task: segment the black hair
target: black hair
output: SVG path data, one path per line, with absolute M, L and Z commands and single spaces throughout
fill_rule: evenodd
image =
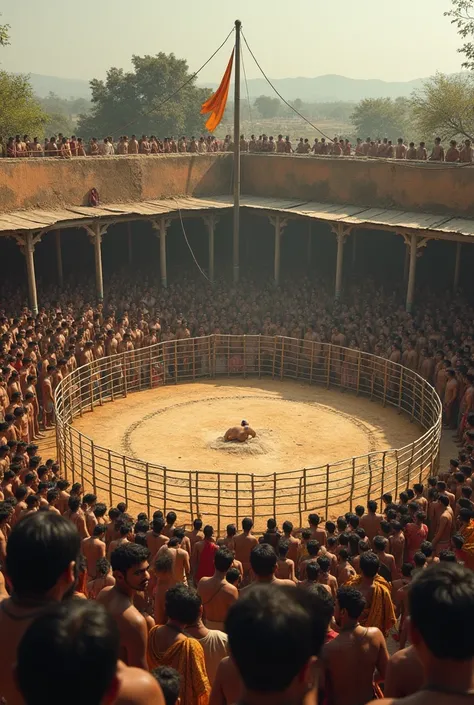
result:
M 173 565 L 173 560 L 169 552 L 164 552 L 162 553 L 158 553 L 157 557 L 155 561 L 154 568 L 157 573 L 162 573 L 171 572 Z
M 232 565 L 234 558 L 234 553 L 225 547 L 220 547 L 216 552 L 214 556 L 214 564 L 217 571 L 223 572 L 227 572 Z
M 76 528 L 69 520 L 54 512 L 36 512 L 26 516 L 15 525 L 10 534 L 8 544 L 8 549 L 5 566 L 16 595 L 33 595 L 42 596 L 55 586 L 60 577 L 69 567 L 72 562 L 76 562 L 80 553 L 80 538 Z
M 273 574 L 277 561 L 276 555 L 272 547 L 268 544 L 260 544 L 253 548 L 250 554 L 250 562 L 253 572 L 260 577 L 268 577 Z
M 380 562 L 378 558 L 375 553 L 371 551 L 367 551 L 361 555 L 359 565 L 361 572 L 365 577 L 374 578 L 378 571 L 380 566 Z
M 148 549 L 144 547 L 131 542 L 127 542 L 119 545 L 111 554 L 111 565 L 113 571 L 118 571 L 125 575 L 129 569 L 142 563 L 148 561 L 150 554 Z
M 111 567 L 110 563 L 108 559 L 104 557 L 101 558 L 96 561 L 96 577 L 103 577 L 107 576 L 109 572 Z
M 203 521 L 200 519 L 195 519 L 193 522 L 193 528 L 198 531 L 202 528 L 203 524 Z
M 409 594 L 409 609 L 413 627 L 419 632 L 428 649 L 435 658 L 459 661 L 468 661 L 474 657 L 474 643 L 471 636 L 474 628 L 474 572 L 457 564 L 445 562 L 431 565 L 428 569 L 424 570 L 413 580 Z M 456 639 L 452 638 L 455 633 Z
M 331 563 L 330 559 L 325 555 L 323 555 L 318 557 L 317 561 L 321 569 L 321 571 L 326 573 L 329 572 Z
M 179 697 L 180 693 L 182 679 L 180 674 L 176 669 L 166 666 L 162 666 L 155 669 L 151 672 L 160 686 L 165 700 L 165 705 L 175 705 Z
M 456 563 L 457 561 L 455 553 L 450 550 L 446 549 L 441 551 L 440 550 L 439 557 L 440 562 L 447 562 Z
M 414 555 L 413 557 L 413 561 L 415 566 L 415 568 L 423 568 L 427 562 L 427 558 L 425 554 L 421 551 L 417 551 Z
M 231 566 L 228 570 L 226 574 L 226 581 L 234 585 L 238 582 L 241 576 L 240 570 L 236 567 Z
M 321 571 L 321 568 L 317 560 L 311 560 L 306 565 L 306 576 L 309 581 L 316 581 L 318 578 Z
M 303 591 L 272 586 L 255 586 L 236 601 L 229 610 L 225 624 L 231 653 L 245 687 L 249 690 L 264 693 L 280 692 L 286 690 L 314 653 L 316 645 L 313 631 L 312 616 L 304 603 Z M 266 662 L 272 664 L 272 668 L 261 669 L 261 654 L 265 654 Z M 326 630 L 321 619 L 320 649 L 324 640 Z M 283 643 L 286 649 L 280 648 Z
M 67 702 L 72 705 L 81 705 L 85 702 L 99 705 L 112 683 L 116 673 L 120 641 L 118 628 L 115 621 L 98 602 L 83 600 L 71 600 L 66 602 L 54 604 L 32 622 L 26 631 L 18 647 L 17 656 L 17 675 L 19 688 L 28 705 L 42 705 L 47 702 L 53 705 L 60 705 L 64 700 L 64 693 L 68 691 Z M 51 666 L 54 662 L 54 688 L 51 688 Z M 75 685 L 71 689 L 71 677 Z
M 340 609 L 345 609 L 351 619 L 357 619 L 362 613 L 366 606 L 366 600 L 359 590 L 351 587 L 343 586 L 337 590 L 337 598 Z
M 202 602 L 200 597 L 195 589 L 181 583 L 178 583 L 167 590 L 165 597 L 165 610 L 168 618 L 186 625 L 193 624 L 197 621 Z

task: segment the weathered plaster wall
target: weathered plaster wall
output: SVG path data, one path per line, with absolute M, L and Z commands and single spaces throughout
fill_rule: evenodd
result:
M 474 216 L 474 166 L 442 165 L 369 160 L 350 158 L 322 158 L 245 154 L 242 159 L 242 193 L 256 196 L 290 198 L 397 209 Z M 32 208 L 52 209 L 86 204 L 89 190 L 97 187 L 102 204 L 139 201 L 182 195 L 196 195 L 207 196 L 231 193 L 232 154 L 180 155 L 99 158 L 0 160 L 0 212 Z
M 200 155 L 138 156 L 124 157 L 76 158 L 69 160 L 43 158 L 33 159 L 3 159 L 0 163 L 0 212 L 32 208 L 54 209 L 65 206 L 86 205 L 88 192 L 93 187 L 98 188 L 101 204 L 140 201 L 182 195 L 212 195 L 230 193 L 232 169 L 232 154 Z
M 323 158 L 249 154 L 242 157 L 242 192 L 258 196 L 290 198 L 319 201 L 438 213 L 456 213 L 474 216 L 474 166 L 446 165 L 437 165 L 433 163 L 401 162 L 385 160 L 371 160 L 352 158 Z

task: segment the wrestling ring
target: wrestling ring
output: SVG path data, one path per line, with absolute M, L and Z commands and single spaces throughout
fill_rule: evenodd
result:
M 85 492 L 92 492 L 111 506 L 125 500 L 131 512 L 175 511 L 181 525 L 200 515 L 220 533 L 228 522 L 239 524 L 245 516 L 253 517 L 257 529 L 262 528 L 266 518 L 273 515 L 279 523 L 288 518 L 302 526 L 308 513 L 315 510 L 327 520 L 390 491 L 396 495 L 415 482 L 423 482 L 437 470 L 442 423 L 442 403 L 432 386 L 416 373 L 400 365 L 368 353 L 329 344 L 277 336 L 213 335 L 199 338 L 169 341 L 103 358 L 79 368 L 62 380 L 55 392 L 57 449 L 62 470 L 68 481 L 82 483 Z M 182 457 L 169 452 L 166 433 L 155 436 L 155 420 L 164 411 L 171 447 L 176 426 L 189 406 L 196 424 L 206 415 L 206 392 L 217 385 L 219 389 L 212 402 L 232 410 L 235 399 L 261 406 L 262 414 L 279 391 L 299 386 L 305 395 L 306 407 L 296 407 L 297 399 L 286 393 L 284 408 L 302 418 L 302 430 L 310 428 L 314 394 L 335 394 L 338 387 L 352 406 L 372 403 L 376 413 L 402 417 L 415 440 L 391 448 L 368 443 L 368 452 L 343 459 L 331 458 L 291 470 L 291 449 L 278 460 L 271 428 L 260 431 L 250 415 L 250 424 L 257 429 L 257 438 L 242 444 L 223 443 L 223 439 L 212 433 L 203 445 L 211 460 L 207 469 L 189 469 L 189 459 L 172 464 L 164 456 Z M 145 399 L 156 402 L 163 398 L 168 405 L 130 423 L 120 445 L 112 448 L 113 426 L 132 404 L 137 415 Z M 97 419 L 107 411 L 110 433 L 88 434 L 80 430 L 87 419 Z M 323 436 L 329 437 L 345 414 L 334 410 Z M 190 389 L 186 404 L 174 403 L 182 388 Z M 245 415 L 223 419 L 222 435 L 234 419 L 238 424 Z M 260 458 L 268 458 L 260 471 L 249 472 L 244 469 L 255 466 Z M 160 462 L 141 459 L 140 452 L 147 445 L 149 458 L 155 455 Z M 134 448 L 134 430 L 141 425 L 140 443 Z M 189 458 L 197 447 L 195 440 L 189 444 Z

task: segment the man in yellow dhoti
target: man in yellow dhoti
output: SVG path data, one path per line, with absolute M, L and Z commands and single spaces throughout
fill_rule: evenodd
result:
M 460 552 L 460 556 L 467 568 L 474 570 L 474 518 L 471 511 L 464 508 L 460 510 L 458 518 L 459 524 L 459 532 L 464 540 L 464 544 Z
M 357 588 L 366 599 L 367 605 L 359 620 L 360 625 L 368 627 L 377 627 L 386 636 L 396 622 L 396 618 L 389 585 L 387 581 L 378 574 L 380 563 L 375 553 L 369 551 L 360 556 L 360 568 L 361 574 L 350 579 L 345 585 Z
M 161 666 L 169 666 L 176 669 L 181 674 L 180 698 L 182 704 L 189 705 L 208 705 L 211 687 L 206 672 L 204 654 L 201 644 L 195 639 L 188 637 L 184 632 L 186 625 L 194 622 L 194 612 L 193 589 L 181 583 L 169 588 L 165 600 L 165 608 L 168 619 L 166 625 L 153 627 L 149 634 L 147 656 L 148 664 L 151 670 Z

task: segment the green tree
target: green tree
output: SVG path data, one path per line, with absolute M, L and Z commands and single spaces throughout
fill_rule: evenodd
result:
M 44 132 L 47 137 L 61 133 L 67 136 L 74 134 L 76 127 L 74 121 L 66 114 L 61 112 L 57 113 L 53 112 L 54 113 L 47 113 L 46 120 L 44 127 Z
M 10 25 L 6 24 L 2 24 L 4 25 L 0 25 L 0 46 L 6 46 L 10 44 L 10 34 L 9 36 Z
M 184 134 L 199 134 L 203 131 L 206 117 L 200 114 L 201 105 L 206 100 L 210 93 L 209 89 L 197 88 L 193 78 L 182 90 L 178 89 L 190 76 L 187 63 L 171 54 L 160 53 L 155 56 L 132 56 L 133 71 L 127 72 L 113 67 L 109 70 L 105 82 L 94 78 L 90 83 L 92 94 L 92 109 L 89 115 L 80 114 L 77 132 L 85 137 L 98 136 L 125 131 L 129 134 L 155 133 L 160 136 Z M 175 92 L 174 96 L 163 105 L 163 100 Z
M 400 137 L 404 137 L 409 124 L 409 99 L 400 98 L 393 100 L 389 98 L 378 98 L 376 99 L 364 99 L 357 104 L 354 109 L 350 118 L 359 136 L 364 138 L 369 136 L 373 139 L 385 137 L 394 140 Z
M 464 40 L 474 36 L 474 0 L 452 0 L 452 9 L 444 13 L 444 15 L 451 18 L 451 23 L 456 26 L 458 33 Z M 470 70 L 474 69 L 474 41 L 467 41 L 458 50 L 458 52 L 464 54 L 466 60 L 463 62 L 462 67 Z
M 47 119 L 46 115 L 33 95 L 33 91 L 28 77 L 24 75 L 16 75 L 0 70 L 0 104 L 2 108 L 0 112 L 0 134 L 5 137 L 12 136 L 18 133 L 27 134 L 31 136 L 43 136 L 43 129 Z
M 412 94 L 412 112 L 418 131 L 428 139 L 439 135 L 442 139 L 463 138 L 473 139 L 474 131 L 474 79 L 471 74 L 461 74 L 450 76 L 439 73 L 425 82 L 422 89 Z
M 280 102 L 278 98 L 272 98 L 268 96 L 262 95 L 255 99 L 254 104 L 263 119 L 271 119 L 277 116 L 280 108 Z

